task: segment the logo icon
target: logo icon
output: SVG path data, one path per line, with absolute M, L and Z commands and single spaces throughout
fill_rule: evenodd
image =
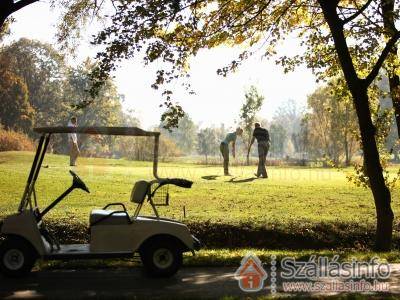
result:
M 242 260 L 240 266 L 235 273 L 235 278 L 238 282 L 240 289 L 246 292 L 255 292 L 259 291 L 263 288 L 265 279 L 267 278 L 267 274 L 263 267 L 261 262 L 257 256 L 253 254 L 247 254 Z

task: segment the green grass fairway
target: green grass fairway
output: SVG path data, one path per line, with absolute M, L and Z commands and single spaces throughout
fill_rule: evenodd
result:
M 231 168 L 232 177 L 222 177 L 222 167 L 211 167 L 189 164 L 161 163 L 159 169 L 160 177 L 177 177 L 190 179 L 195 182 L 192 189 L 170 188 L 171 199 L 169 207 L 160 207 L 160 215 L 183 220 L 183 206 L 186 206 L 186 221 L 236 224 L 240 223 L 267 224 L 271 226 L 284 226 L 295 227 L 300 224 L 331 223 L 349 223 L 373 229 L 375 221 L 375 213 L 373 201 L 370 191 L 355 186 L 347 182 L 344 172 L 332 169 L 285 167 L 269 168 L 269 179 L 254 179 L 255 167 L 237 167 Z M 54 220 L 61 218 L 63 222 L 73 222 L 86 223 L 90 210 L 102 207 L 110 202 L 125 202 L 131 210 L 134 206 L 129 203 L 130 192 L 135 181 L 139 179 L 152 179 L 151 163 L 109 159 L 79 158 L 79 166 L 74 169 L 91 190 L 91 195 L 79 190 L 75 191 L 48 214 L 47 218 Z M 30 169 L 34 154 L 25 152 L 2 152 L 0 156 L 0 217 L 16 211 Z M 57 155 L 46 155 L 37 185 L 37 193 L 42 209 L 71 185 L 71 178 L 69 174 L 68 157 Z M 399 215 L 399 187 L 392 194 L 394 214 Z M 149 206 L 144 209 L 150 214 Z

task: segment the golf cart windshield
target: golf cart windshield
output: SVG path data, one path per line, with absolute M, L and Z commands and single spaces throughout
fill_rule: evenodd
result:
M 61 134 L 74 133 L 94 135 L 104 135 L 127 136 L 141 136 L 154 137 L 153 168 L 153 174 L 156 179 L 158 179 L 158 159 L 159 139 L 160 133 L 156 132 L 146 131 L 136 127 L 41 127 L 39 128 L 34 128 L 34 132 L 41 134 L 34 160 L 21 201 L 19 208 L 20 212 L 24 210 L 29 204 L 31 208 L 37 206 L 36 199 L 33 205 L 30 200 L 32 193 L 35 193 L 34 189 L 35 183 L 38 177 L 43 160 L 52 134 Z

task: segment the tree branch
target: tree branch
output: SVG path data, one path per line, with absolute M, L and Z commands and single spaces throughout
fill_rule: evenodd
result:
M 14 3 L 11 8 L 10 13 L 11 14 L 29 5 L 39 1 L 40 0 L 21 0 L 19 1 Z
M 24 7 L 39 1 L 40 0 L 21 0 L 17 2 L 0 0 L 0 28 L 2 28 L 6 21 L 6 20 L 10 15 Z
M 361 8 L 359 8 L 357 12 L 356 12 L 351 16 L 341 21 L 343 25 L 348 23 L 355 19 L 365 11 L 368 7 L 371 4 L 372 0 L 368 0 Z
M 397 31 L 390 39 L 387 43 L 380 56 L 368 76 L 364 79 L 363 80 L 366 85 L 369 86 L 376 77 L 378 75 L 379 71 L 387 57 L 396 43 L 400 37 L 400 31 Z

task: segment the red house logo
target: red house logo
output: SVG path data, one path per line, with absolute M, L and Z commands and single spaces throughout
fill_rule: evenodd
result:
M 263 288 L 265 279 L 267 278 L 267 274 L 263 267 L 261 262 L 258 257 L 252 254 L 248 254 L 241 260 L 241 266 L 237 270 L 235 274 L 235 279 L 238 280 L 239 286 L 243 291 L 248 292 L 255 292 L 259 291 Z

